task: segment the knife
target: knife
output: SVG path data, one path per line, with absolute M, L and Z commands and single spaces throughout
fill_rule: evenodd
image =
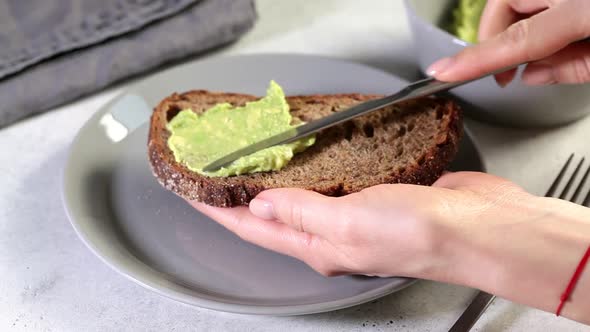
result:
M 239 149 L 224 156 L 210 163 L 202 169 L 206 172 L 213 172 L 232 163 L 234 161 L 242 157 L 270 147 L 295 141 L 322 130 L 363 115 L 400 102 L 430 95 L 436 93 L 444 91 L 478 80 L 487 76 L 494 75 L 515 68 L 517 66 L 495 71 L 470 80 L 454 82 L 443 82 L 431 77 L 420 80 L 412 83 L 395 93 L 391 95 L 361 103 L 342 111 L 336 112 L 324 117 L 293 128 L 255 143 Z

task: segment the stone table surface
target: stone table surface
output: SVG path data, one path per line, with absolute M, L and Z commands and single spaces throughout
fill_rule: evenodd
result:
M 169 300 L 137 285 L 110 269 L 89 251 L 77 237 L 67 219 L 60 198 L 60 175 L 69 144 L 78 130 L 93 113 L 133 81 L 128 81 L 96 94 L 0 130 L 0 331 L 274 331 L 278 330 L 309 331 L 447 331 L 475 293 L 473 289 L 426 281 L 421 281 L 399 292 L 366 304 L 334 312 L 296 317 L 268 317 L 231 314 L 192 307 Z M 301 53 L 327 55 L 365 63 L 413 80 L 418 73 L 413 58 L 410 33 L 407 27 L 401 0 L 329 0 L 315 1 L 259 0 L 257 4 L 260 18 L 254 29 L 237 43 L 208 55 L 270 52 Z M 570 152 L 584 153 L 590 157 L 590 145 L 585 137 L 590 130 L 590 117 L 574 124 L 551 130 L 511 130 L 468 120 L 468 126 L 475 135 L 489 172 L 511 179 L 535 194 L 541 194 Z M 589 328 L 563 318 L 498 299 L 491 306 L 475 327 L 473 331 L 585 331 Z

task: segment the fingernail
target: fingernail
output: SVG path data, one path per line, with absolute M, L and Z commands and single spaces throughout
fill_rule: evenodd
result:
M 256 198 L 249 202 L 249 208 L 252 214 L 260 218 L 268 220 L 272 220 L 276 219 L 273 207 L 271 203 L 267 201 L 260 199 Z
M 529 68 L 523 73 L 522 78 L 525 84 L 532 85 L 546 85 L 555 84 L 557 81 L 554 72 L 553 68 L 549 66 L 542 66 L 544 67 L 539 66 L 534 68 Z
M 452 58 L 449 57 L 438 60 L 427 68 L 427 74 L 430 76 L 434 76 L 439 75 L 447 70 L 453 65 L 454 61 Z

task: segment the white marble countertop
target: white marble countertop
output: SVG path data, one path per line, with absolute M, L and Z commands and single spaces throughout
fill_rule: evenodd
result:
M 160 296 L 135 284 L 113 271 L 92 254 L 76 236 L 67 219 L 60 198 L 60 174 L 68 146 L 79 128 L 99 108 L 132 81 L 0 130 L 0 331 L 268 331 L 283 330 L 306 331 L 447 331 L 476 291 L 462 287 L 422 281 L 400 292 L 364 305 L 329 313 L 297 317 L 266 317 L 229 314 L 187 306 Z M 216 53 L 295 52 L 336 56 L 369 64 L 411 79 L 416 75 L 409 32 L 406 26 L 401 0 L 330 0 L 314 1 L 258 0 L 260 18 L 254 30 L 237 43 Z M 590 146 L 585 138 L 590 129 L 590 117 L 571 125 L 553 130 L 510 130 L 467 121 L 480 146 L 489 172 L 509 178 L 535 193 L 541 194 L 570 152 L 584 153 L 590 157 Z M 474 331 L 583 331 L 589 328 L 563 318 L 497 299 L 475 327 Z

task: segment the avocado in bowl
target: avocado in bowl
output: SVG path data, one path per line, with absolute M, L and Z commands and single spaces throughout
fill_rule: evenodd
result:
M 478 33 L 481 16 L 485 7 L 487 0 L 459 0 L 451 12 L 446 28 L 450 33 L 467 42 L 474 43 L 478 42 Z

